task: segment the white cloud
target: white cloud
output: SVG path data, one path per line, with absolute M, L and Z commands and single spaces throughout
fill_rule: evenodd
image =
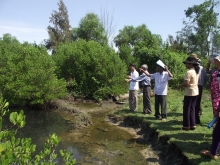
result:
M 21 42 L 27 41 L 33 43 L 34 41 L 38 44 L 42 42 L 43 40 L 48 38 L 48 34 L 46 28 L 32 27 L 28 25 L 21 22 L 13 22 L 1 21 L 0 24 L 0 37 L 2 37 L 4 33 L 9 33 L 13 36 L 14 36 Z

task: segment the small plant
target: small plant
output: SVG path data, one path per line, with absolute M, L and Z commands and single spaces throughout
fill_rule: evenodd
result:
M 86 112 L 81 112 L 77 117 L 74 123 L 74 128 L 78 129 L 76 128 L 78 128 L 92 124 L 92 119 L 91 115 Z
M 30 165 L 35 164 L 48 165 L 52 165 L 56 164 L 55 158 L 56 160 L 57 156 L 57 153 L 56 155 L 55 150 L 57 146 L 60 141 L 60 139 L 57 135 L 53 134 L 46 140 L 44 150 L 42 151 L 38 154 L 35 153 L 36 149 L 36 145 L 32 144 L 32 142 L 31 138 L 16 138 L 16 133 L 18 129 L 24 127 L 25 125 L 25 116 L 23 111 L 10 113 L 10 120 L 14 127 L 18 127 L 16 129 L 8 130 L 3 130 L 2 128 L 2 124 L 3 116 L 7 114 L 9 112 L 8 105 L 10 104 L 1 98 L 0 101 L 0 154 L 0 164 L 8 165 L 9 164 L 20 164 L 24 165 L 25 164 Z M 74 159 L 73 158 L 72 154 L 64 150 L 60 150 L 60 154 L 64 161 L 66 165 L 72 165 L 76 164 L 76 160 Z

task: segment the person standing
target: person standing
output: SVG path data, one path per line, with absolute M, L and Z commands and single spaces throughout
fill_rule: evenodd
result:
M 167 66 L 165 66 L 163 62 L 159 60 L 158 60 L 156 64 L 157 64 L 157 72 L 153 74 L 151 74 L 147 71 L 144 71 L 142 68 L 141 71 L 142 71 L 148 76 L 152 79 L 155 79 L 155 85 L 154 89 L 155 97 L 155 115 L 154 115 L 156 119 L 162 118 L 162 121 L 166 121 L 167 117 L 167 100 L 166 102 L 167 97 L 168 85 L 168 80 L 171 80 L 173 76 L 171 72 L 169 71 Z M 160 114 L 159 108 L 161 105 L 161 112 Z
M 129 94 L 129 106 L 130 110 L 134 112 L 138 110 L 138 94 L 139 86 L 138 82 L 130 81 Z M 127 77 L 130 78 L 134 79 L 138 77 L 139 75 L 140 74 L 136 71 L 136 67 L 135 64 L 130 64 L 130 69 L 131 71 L 130 76 Z
M 152 113 L 151 106 L 150 95 L 151 97 L 151 84 L 150 80 L 151 81 L 150 77 L 149 77 L 144 73 L 141 70 L 147 71 L 148 67 L 146 64 L 143 64 L 140 69 L 140 70 L 142 73 L 139 77 L 135 78 L 130 77 L 130 79 L 127 79 L 127 82 L 138 82 L 142 81 L 143 95 L 143 114 L 150 114 Z
M 200 114 L 202 114 L 201 100 L 202 98 L 203 87 L 205 84 L 207 80 L 207 75 L 205 69 L 204 69 L 202 65 L 201 67 L 201 61 L 197 56 L 196 54 L 191 54 L 190 57 L 194 58 L 197 62 L 199 66 L 199 71 L 198 75 L 199 73 L 198 82 L 198 87 L 199 93 L 196 100 L 195 115 L 196 120 L 196 124 L 200 124 Z
M 214 118 L 215 116 L 218 120 L 216 124 L 212 133 L 212 143 L 210 149 L 211 150 L 201 150 L 200 153 L 202 156 L 207 156 L 211 158 L 216 160 L 217 158 L 218 160 L 218 152 L 220 145 L 220 132 L 219 134 L 220 130 L 220 106 L 218 103 L 218 107 L 219 108 L 215 109 L 214 114 Z M 213 62 L 216 67 L 217 67 L 219 73 L 220 71 L 220 55 L 216 57 L 214 57 Z M 217 75 L 218 83 L 220 83 L 220 74 Z
M 184 87 L 184 96 L 183 115 L 183 125 L 182 129 L 185 130 L 194 130 L 196 127 L 196 119 L 195 115 L 196 101 L 197 97 L 199 94 L 198 85 L 199 69 L 200 69 L 198 64 L 195 58 L 189 57 L 183 62 L 188 70 L 185 75 L 183 83 L 179 85 L 179 89 L 180 87 Z
M 210 91 L 212 103 L 213 111 L 213 115 L 217 109 L 219 105 L 220 99 L 220 88 L 218 80 L 218 68 L 216 66 L 210 70 L 210 66 L 212 62 L 214 65 L 214 57 L 217 57 L 215 56 L 210 58 L 207 64 L 206 72 L 210 74 L 211 75 L 210 80 Z

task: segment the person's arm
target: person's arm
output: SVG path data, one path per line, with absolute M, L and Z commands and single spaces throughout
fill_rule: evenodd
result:
M 185 81 L 181 84 L 179 84 L 179 87 L 189 87 L 190 85 L 189 81 L 187 80 L 183 80 Z
M 184 87 L 189 87 L 190 85 L 190 73 L 187 71 L 186 75 L 185 75 L 183 83 L 178 85 L 179 88 Z
M 149 77 L 151 77 L 150 73 L 148 71 L 141 68 L 139 68 L 140 70 L 141 71 Z
M 165 66 L 165 68 L 168 73 L 169 77 L 173 77 L 172 73 L 170 72 L 167 66 Z
M 143 75 L 138 76 L 140 77 L 135 78 L 131 78 L 131 81 L 139 82 L 144 80 L 146 77 L 146 76 L 142 74 Z

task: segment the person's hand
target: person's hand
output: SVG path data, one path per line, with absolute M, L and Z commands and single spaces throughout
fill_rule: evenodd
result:
M 139 68 L 140 72 L 142 72 L 144 70 L 141 68 Z
M 128 79 L 132 79 L 131 78 L 130 74 L 129 76 L 127 76 Z
M 168 66 L 165 65 L 165 70 L 167 71 L 168 70 Z
M 130 82 L 130 79 L 125 79 L 126 82 Z

